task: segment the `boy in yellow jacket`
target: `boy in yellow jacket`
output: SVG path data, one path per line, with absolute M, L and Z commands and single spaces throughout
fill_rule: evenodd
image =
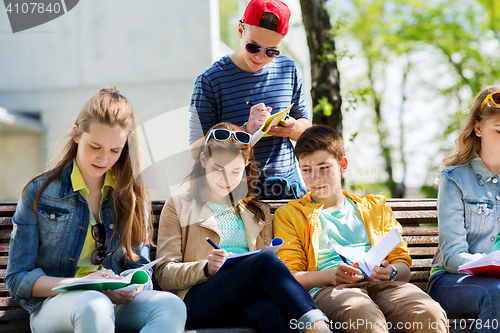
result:
M 409 284 L 411 260 L 406 242 L 400 243 L 379 266 L 374 268 L 371 276 L 363 276 L 358 263 L 349 265 L 344 263 L 331 243 L 367 250 L 393 228 L 397 228 L 401 234 L 402 229 L 382 195 L 368 195 L 359 197 L 341 190 L 341 174 L 346 171 L 348 161 L 344 153 L 342 138 L 328 126 L 316 125 L 306 130 L 299 138 L 294 151 L 298 160 L 303 179 L 309 191 L 303 198 L 291 201 L 276 211 L 274 218 L 274 234 L 285 241 L 277 253 L 297 279 L 313 296 L 319 308 L 329 317 L 331 328 L 340 329 L 346 332 L 387 332 L 390 327 L 402 332 L 447 332 L 447 318 L 443 309 L 425 293 L 413 284 Z

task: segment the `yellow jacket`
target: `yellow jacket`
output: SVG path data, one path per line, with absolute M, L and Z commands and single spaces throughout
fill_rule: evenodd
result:
M 324 207 L 322 203 L 312 203 L 310 192 L 302 198 L 297 200 L 292 200 L 286 205 L 280 208 L 275 212 L 273 221 L 275 237 L 280 237 L 284 241 L 278 252 L 280 258 L 292 272 L 301 271 L 317 271 L 319 239 L 318 227 L 320 210 Z M 343 191 L 344 195 L 354 201 L 362 219 L 372 245 L 379 241 L 383 236 L 393 228 L 398 228 L 400 235 L 402 232 L 402 228 L 395 218 L 391 208 L 387 205 L 385 195 L 368 195 L 360 197 Z M 392 264 L 399 262 L 404 262 L 411 268 L 411 260 L 406 242 L 403 242 L 388 255 L 387 260 Z

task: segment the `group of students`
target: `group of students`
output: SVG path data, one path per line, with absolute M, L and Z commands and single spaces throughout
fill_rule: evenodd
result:
M 447 316 L 478 317 L 474 332 L 495 332 L 500 317 L 500 279 L 460 274 L 457 267 L 500 248 L 500 87 L 490 87 L 477 94 L 453 156 L 448 159 L 440 177 L 438 201 L 440 245 L 432 268 L 428 295 L 409 282 L 411 260 L 406 242 L 400 243 L 368 277 L 357 264 L 344 262 L 335 249 L 334 244 L 368 250 L 393 228 L 403 231 L 382 195 L 357 196 L 342 190 L 341 178 L 348 165 L 341 137 L 330 127 L 319 125 L 309 127 L 300 80 L 292 60 L 279 55 L 281 42 L 288 31 L 290 12 L 280 0 L 251 0 L 237 30 L 244 43 L 239 50 L 217 62 L 198 77 L 192 99 L 191 142 L 194 164 L 186 179 L 190 187 L 185 194 L 167 199 L 161 214 L 158 233 L 157 258 L 164 257 L 156 266 L 156 279 L 163 291 L 152 290 L 151 283 L 130 292 L 80 290 L 67 292 L 52 291 L 53 287 L 79 279 L 120 279 L 133 269 L 148 263 L 152 236 L 151 210 L 148 195 L 134 171 L 139 150 L 137 135 L 130 135 L 137 126 L 131 103 L 114 88 L 104 89 L 84 104 L 69 134 L 68 142 L 54 167 L 30 180 L 23 190 L 14 217 L 5 282 L 12 297 L 30 312 L 31 332 L 183 332 L 185 328 L 248 326 L 263 332 L 330 332 L 331 327 L 350 332 L 387 332 L 390 326 L 402 332 L 448 332 Z M 251 136 L 274 110 L 293 104 L 290 118 L 271 130 L 270 135 L 251 147 Z M 259 249 L 270 244 L 274 236 L 284 241 L 277 253 L 262 252 L 219 271 L 228 256 Z M 272 215 L 260 198 L 292 198 Z M 296 160 L 305 185 L 300 182 Z M 212 240 L 217 248 L 212 247 L 205 238 Z M 289 138 L 297 141 L 293 148 Z

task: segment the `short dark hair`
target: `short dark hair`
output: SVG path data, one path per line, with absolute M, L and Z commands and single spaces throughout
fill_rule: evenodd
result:
M 268 30 L 277 31 L 278 23 L 279 25 L 279 20 L 277 16 L 271 13 L 267 12 L 266 12 L 262 15 L 259 26 L 268 29 Z
M 340 162 L 342 158 L 345 154 L 342 137 L 333 129 L 331 127 L 324 125 L 314 125 L 304 131 L 297 141 L 294 151 L 295 156 L 299 159 L 307 155 L 309 155 L 319 150 L 326 150 L 336 158 Z

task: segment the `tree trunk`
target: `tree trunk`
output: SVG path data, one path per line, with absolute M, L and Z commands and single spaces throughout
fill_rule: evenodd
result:
M 400 125 L 400 148 L 401 160 L 403 171 L 402 179 L 397 188 L 398 199 L 405 197 L 406 187 L 407 165 L 405 152 L 404 149 L 406 145 L 405 142 L 405 127 L 404 122 L 405 104 L 407 97 L 407 91 L 406 93 L 408 75 L 411 67 L 410 57 L 411 56 L 407 55 L 407 64 L 403 71 L 403 75 L 401 88 L 402 92 L 402 99 L 400 109 L 399 119 Z
M 373 70 L 372 58 L 367 57 L 368 65 L 368 77 L 370 84 L 370 88 L 373 93 L 374 102 L 375 120 L 376 128 L 379 139 L 379 143 L 381 150 L 381 156 L 383 157 L 385 164 L 385 170 L 387 173 L 387 180 L 384 182 L 389 189 L 393 198 L 398 198 L 398 187 L 393 177 L 393 171 L 392 148 L 388 142 L 388 132 L 386 126 L 386 124 L 383 119 L 381 110 L 382 98 L 375 90 L 375 86 L 372 74 Z
M 313 123 L 328 125 L 342 135 L 342 123 L 341 102 L 339 72 L 337 66 L 337 59 L 335 53 L 335 48 L 334 37 L 325 0 L 301 0 L 302 19 L 306 32 L 310 56 L 312 85 L 311 94 L 313 105 Z

